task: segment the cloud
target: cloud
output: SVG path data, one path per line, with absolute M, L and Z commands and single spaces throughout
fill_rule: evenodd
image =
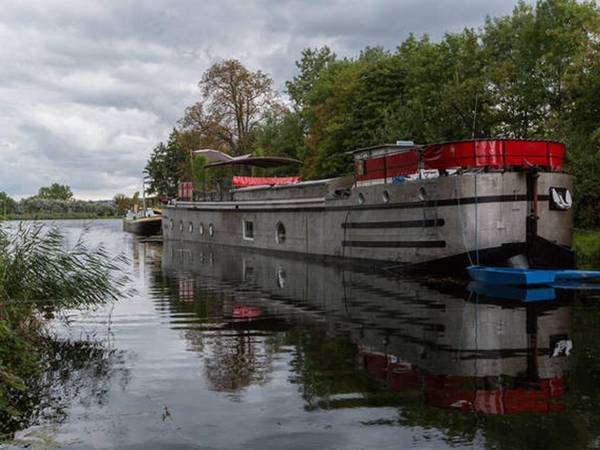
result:
M 56 181 L 70 185 L 77 196 L 83 198 L 108 198 L 118 192 L 131 193 L 139 188 L 142 170 L 154 145 L 166 137 L 187 106 L 195 101 L 198 94 L 197 83 L 204 71 L 217 59 L 235 57 L 252 69 L 260 69 L 270 74 L 281 92 L 285 81 L 294 75 L 294 63 L 303 48 L 330 45 L 339 55 L 353 56 L 366 46 L 382 45 L 393 50 L 410 32 L 440 38 L 444 32 L 480 26 L 486 15 L 502 15 L 510 12 L 514 5 L 504 0 L 477 1 L 473 0 L 440 1 L 426 0 L 335 0 L 327 2 L 290 0 L 220 1 L 172 0 L 83 2 L 79 0 L 4 0 L 0 19 L 0 96 L 3 106 L 0 110 L 0 189 L 18 197 L 33 195 L 40 186 Z

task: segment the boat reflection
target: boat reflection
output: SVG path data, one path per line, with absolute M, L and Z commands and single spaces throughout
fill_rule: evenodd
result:
M 469 291 L 460 286 L 336 265 L 239 249 L 169 241 L 164 244 L 162 264 L 165 279 L 175 279 L 179 308 L 195 309 L 205 323 L 204 329 L 186 329 L 185 337 L 207 360 L 207 371 L 215 389 L 235 391 L 251 384 L 268 381 L 274 354 L 287 345 L 294 344 L 296 353 L 292 366 L 296 374 L 293 381 L 303 385 L 302 391 L 308 407 L 368 406 L 373 383 L 389 391 L 417 396 L 424 405 L 497 415 L 524 412 L 539 413 L 564 410 L 565 406 L 559 401 L 565 392 L 565 375 L 569 371 L 571 308 L 555 292 L 535 293 L 535 299 L 552 301 L 521 302 L 521 294 L 500 300 L 497 293 L 484 292 L 475 285 Z M 355 368 L 368 375 L 368 380 L 359 380 L 360 376 L 348 375 L 346 380 L 331 382 L 325 387 L 306 374 L 309 369 L 326 373 L 331 364 L 349 353 Z M 288 337 L 280 338 L 264 331 L 284 330 Z M 389 398 L 385 403 L 392 405 L 397 399 Z

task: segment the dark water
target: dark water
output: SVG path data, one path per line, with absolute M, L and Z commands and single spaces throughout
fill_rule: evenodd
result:
M 537 292 L 538 296 L 555 299 L 532 303 L 498 299 L 467 291 L 463 281 L 408 277 L 360 268 L 344 268 L 293 258 L 267 255 L 228 248 L 211 248 L 182 244 L 142 243 L 121 231 L 119 221 L 92 222 L 86 239 L 104 243 L 115 253 L 123 251 L 130 257 L 132 284 L 138 291 L 133 297 L 92 312 L 68 312 L 69 325 L 57 321 L 36 414 L 31 426 L 18 432 L 10 447 L 31 444 L 40 448 L 255 448 L 259 449 L 308 448 L 364 449 L 379 448 L 600 448 L 600 294 L 589 291 Z M 83 222 L 63 222 L 59 225 L 75 236 L 80 232 Z M 495 293 L 491 295 L 523 296 L 520 292 Z

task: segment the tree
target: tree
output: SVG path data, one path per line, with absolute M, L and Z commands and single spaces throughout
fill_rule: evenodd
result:
M 257 128 L 254 139 L 256 146 L 254 153 L 261 156 L 278 156 L 296 159 L 303 160 L 305 155 L 304 136 L 303 123 L 299 113 L 282 107 L 273 110 L 268 114 L 263 123 Z M 297 167 L 291 166 L 288 166 L 275 169 L 269 169 L 270 174 L 278 176 L 296 175 L 298 171 Z
M 201 155 L 196 155 L 192 163 L 192 168 L 194 188 L 200 190 L 206 190 L 206 178 L 205 167 L 207 163 L 207 159 Z
M 272 80 L 261 71 L 251 72 L 237 60 L 230 59 L 215 64 L 206 71 L 198 85 L 201 90 L 201 100 L 187 109 L 181 123 L 184 130 L 193 132 L 199 135 L 200 141 L 212 144 L 212 148 L 222 150 L 234 155 L 239 155 L 252 150 L 252 132 L 261 122 L 274 103 L 275 97 Z
M 12 213 L 16 211 L 17 204 L 15 200 L 10 197 L 4 192 L 0 192 L 0 215 L 4 216 L 4 215 Z
M 37 197 L 41 199 L 67 200 L 71 200 L 73 197 L 73 193 L 68 185 L 62 185 L 58 183 L 53 183 L 52 185 L 45 187 L 41 187 L 38 192 Z
M 296 109 L 300 110 L 304 107 L 306 95 L 313 89 L 315 81 L 319 79 L 321 72 L 326 69 L 336 60 L 336 56 L 327 45 L 320 48 L 307 48 L 302 51 L 301 59 L 295 63 L 299 73 L 290 81 L 286 81 L 286 89 Z
M 145 168 L 145 173 L 148 173 L 149 181 L 147 192 L 149 194 L 155 194 L 162 198 L 173 198 L 177 196 L 177 186 L 180 181 L 186 179 L 186 175 L 190 173 L 189 162 L 189 154 L 182 144 L 180 138 L 181 134 L 175 128 L 170 134 L 166 145 L 161 142 L 154 148 Z
M 140 198 L 139 192 L 135 192 L 134 196 L 131 198 L 123 194 L 119 193 L 113 197 L 113 201 L 117 209 L 119 215 L 125 215 L 128 211 L 133 209 L 135 205 L 141 206 L 141 201 L 140 203 L 139 196 Z

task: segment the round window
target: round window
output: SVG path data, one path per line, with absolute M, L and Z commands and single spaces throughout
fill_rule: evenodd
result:
M 389 203 L 390 199 L 389 192 L 386 190 L 384 190 L 382 194 L 382 199 L 384 203 Z
M 179 226 L 179 231 L 182 232 L 183 232 L 184 224 L 183 226 L 183 221 L 180 221 Z
M 213 237 L 215 232 L 214 225 L 211 223 L 208 228 L 208 232 L 211 238 L 212 237 Z
M 193 233 L 194 227 L 192 222 L 190 222 L 188 226 L 188 231 L 191 233 Z
M 280 244 L 284 243 L 286 238 L 286 230 L 284 225 L 282 222 L 278 222 L 276 226 L 276 242 Z
M 359 205 L 361 205 L 365 203 L 365 198 L 363 194 L 361 193 L 359 193 L 358 196 L 358 201 Z
M 172 231 L 174 227 L 174 223 L 173 219 L 170 219 L 169 226 Z
M 200 223 L 199 226 L 199 231 L 200 235 L 204 235 L 204 227 L 203 223 Z

